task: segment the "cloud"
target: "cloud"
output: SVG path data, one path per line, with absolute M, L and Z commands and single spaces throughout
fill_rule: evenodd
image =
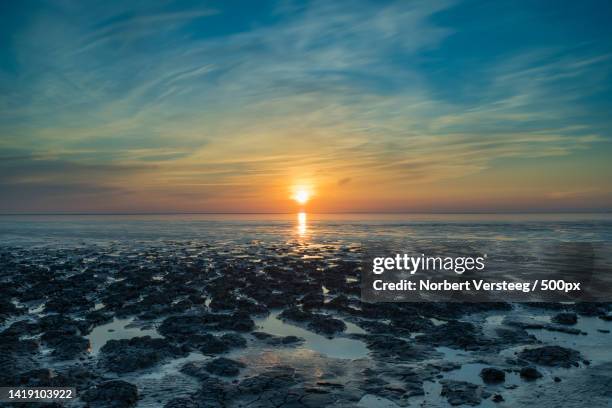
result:
M 337 181 L 338 186 L 342 186 L 350 183 L 353 180 L 349 177 L 346 177 L 341 179 Z
M 437 0 L 409 2 L 311 2 L 276 8 L 264 16 L 255 13 L 245 21 L 231 9 L 213 10 L 205 6 L 183 8 L 160 2 L 147 2 L 137 7 L 123 2 L 110 2 L 102 7 L 68 3 L 36 9 L 26 23 L 15 29 L 11 56 L 18 69 L 0 75 L 0 155 L 23 158 L 21 164 L 0 165 L 11 188 L 20 184 L 47 191 L 42 184 L 74 186 L 73 193 L 92 179 L 102 195 L 105 188 L 136 191 L 145 201 L 166 195 L 235 199 L 276 194 L 293 179 L 307 175 L 321 183 L 355 189 L 366 182 L 397 187 L 465 178 L 484 171 L 505 159 L 538 160 L 572 154 L 606 144 L 610 125 L 595 115 L 604 111 L 594 95 L 609 87 L 607 74 L 611 66 L 610 51 L 559 43 L 505 50 L 502 56 L 457 54 L 452 45 L 458 33 L 470 32 L 469 23 L 450 18 L 457 3 Z M 435 72 L 449 70 L 445 61 L 431 69 L 434 52 L 442 53 L 449 62 L 477 61 L 446 79 Z

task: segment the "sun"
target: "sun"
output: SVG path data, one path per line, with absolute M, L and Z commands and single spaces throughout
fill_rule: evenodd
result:
M 298 203 L 302 205 L 306 204 L 309 201 L 310 197 L 310 192 L 305 189 L 297 189 L 294 194 L 292 198 Z

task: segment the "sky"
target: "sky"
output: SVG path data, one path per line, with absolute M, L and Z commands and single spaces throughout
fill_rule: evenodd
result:
M 314 212 L 423 212 L 612 211 L 612 4 L 604 1 L 309 1 L 102 1 L 26 1 L 0 2 L 0 212 L 292 212 L 302 208 Z M 300 189 L 310 194 L 309 202 L 302 206 L 290 198 Z

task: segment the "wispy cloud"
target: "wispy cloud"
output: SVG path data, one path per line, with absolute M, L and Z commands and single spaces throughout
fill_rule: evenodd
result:
M 133 192 L 136 207 L 165 194 L 200 196 L 197 206 L 217 206 L 246 197 L 264 202 L 271 193 L 279 201 L 287 184 L 298 178 L 312 178 L 320 185 L 341 186 L 354 194 L 368 182 L 378 184 L 388 192 L 419 183 L 435 190 L 435 183 L 461 179 L 483 172 L 505 159 L 535 160 L 569 155 L 603 145 L 609 150 L 610 123 L 597 112 L 610 103 L 599 95 L 610 86 L 611 50 L 577 44 L 569 47 L 559 42 L 506 51 L 503 58 L 492 58 L 485 53 L 474 56 L 456 56 L 450 44 L 457 33 L 471 29 L 459 20 L 441 20 L 439 15 L 451 15 L 459 3 L 444 1 L 352 3 L 316 1 L 289 7 L 275 6 L 266 14 L 238 23 L 234 10 L 204 6 L 185 9 L 172 4 L 147 2 L 139 8 L 120 2 L 92 8 L 76 3 L 57 3 L 30 10 L 27 22 L 14 28 L 12 46 L 3 56 L 15 62 L 16 70 L 0 72 L 0 151 L 22 151 L 30 155 L 6 177 L 12 187 L 26 182 L 42 164 L 35 157 L 53 157 L 48 185 L 69 184 L 76 186 L 92 177 L 105 187 Z M 432 54 L 447 51 L 449 59 L 478 59 L 473 70 L 457 68 L 458 79 L 439 78 L 430 70 Z M 452 82 L 454 93 L 440 92 L 447 81 Z

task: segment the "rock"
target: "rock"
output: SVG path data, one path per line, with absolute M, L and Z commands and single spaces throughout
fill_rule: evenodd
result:
M 86 311 L 90 310 L 94 308 L 94 303 L 81 293 L 76 290 L 48 300 L 45 306 L 45 311 L 48 313 L 58 313 L 63 314 Z
M 200 380 L 204 380 L 210 377 L 205 367 L 205 362 L 197 361 L 199 362 L 190 362 L 185 364 L 181 367 L 180 371 L 185 374 L 196 378 Z
M 449 380 L 441 380 L 442 388 L 440 395 L 446 397 L 450 405 L 473 405 L 471 406 L 479 405 L 482 399 L 482 387 L 468 382 Z
M 268 333 L 262 332 L 252 332 L 252 335 L 259 340 L 263 341 L 266 345 L 274 346 L 293 345 L 305 341 L 301 338 L 296 336 L 276 336 Z
M 159 328 L 159 332 L 166 337 L 181 340 L 186 340 L 193 335 L 200 335 L 209 331 L 228 330 L 243 332 L 247 332 L 253 330 L 254 326 L 253 320 L 246 314 L 242 312 L 236 312 L 232 314 L 216 314 L 208 313 L 199 315 L 177 316 L 168 317 L 162 323 Z
M 19 308 L 9 300 L 11 298 L 4 298 L 0 299 L 0 318 L 2 318 L 2 321 L 8 317 L 12 315 L 19 314 L 23 312 L 24 312 L 24 310 Z
M 185 347 L 190 350 L 198 350 L 207 355 L 214 355 L 222 353 L 234 348 L 246 347 L 246 340 L 240 335 L 236 333 L 227 333 L 219 337 L 213 335 L 207 332 L 209 330 L 220 330 L 220 327 L 224 327 L 228 330 L 242 327 L 243 328 L 249 327 L 255 323 L 247 316 L 246 318 L 234 315 L 224 315 L 206 314 L 204 315 L 174 316 L 165 319 L 160 326 L 158 331 L 173 342 Z
M 576 313 L 568 312 L 563 312 L 557 314 L 551 318 L 551 321 L 558 324 L 569 325 L 573 325 L 577 323 L 577 315 Z
M 313 317 L 312 313 L 304 311 L 297 307 L 292 307 L 287 309 L 286 309 L 278 315 L 278 318 L 282 320 L 290 320 L 296 322 L 304 322 L 308 321 Z
M 110 340 L 101 348 L 102 360 L 103 365 L 111 371 L 119 373 L 129 372 L 150 367 L 164 359 L 172 357 L 182 357 L 188 353 L 170 344 L 167 340 L 148 336 L 128 339 L 116 340 Z
M 554 382 L 561 382 L 561 378 L 559 377 L 554 377 Z
M 232 377 L 238 375 L 241 369 L 247 367 L 242 363 L 228 358 L 220 357 L 206 363 L 204 367 L 209 372 L 216 375 L 223 376 L 227 376 Z
M 191 315 L 189 316 L 174 316 L 166 318 L 159 327 L 158 330 L 164 337 L 179 340 L 185 340 L 194 335 L 206 334 L 207 328 L 206 320 L 201 316 Z
M 224 343 L 230 348 L 242 348 L 247 346 L 247 342 L 245 338 L 239 334 L 235 333 L 226 333 L 220 337 L 220 340 Z
M 496 394 L 492 397 L 492 401 L 496 403 L 503 402 L 504 400 L 503 396 L 500 394 Z
M 323 334 L 329 337 L 331 337 L 335 334 L 346 330 L 346 324 L 341 320 L 337 319 L 324 315 L 315 315 L 312 320 L 308 323 L 307 327 L 311 330 L 315 332 Z
M 10 384 L 15 381 L 13 375 L 26 371 L 36 369 L 38 365 L 35 360 L 35 356 L 39 349 L 39 345 L 38 341 L 30 339 L 20 340 L 18 336 L 0 335 L 0 384 Z
M 195 335 L 190 337 L 184 344 L 189 350 L 197 350 L 201 351 L 204 355 L 215 355 L 223 353 L 229 351 L 231 347 L 228 343 L 224 341 L 219 337 L 217 337 L 211 334 L 204 334 L 202 335 Z
M 350 311 L 351 309 L 349 305 L 349 299 L 347 296 L 343 295 L 339 295 L 334 298 L 327 303 L 325 304 L 325 308 L 334 310 L 343 311 Z
M 500 383 L 505 381 L 505 372 L 501 370 L 494 368 L 489 367 L 487 368 L 483 368 L 480 373 L 480 377 L 482 378 L 485 383 L 489 384 Z
M 512 345 L 517 344 L 531 344 L 537 342 L 537 338 L 533 335 L 529 334 L 525 329 L 518 327 L 513 327 L 509 328 L 503 327 L 495 328 L 495 332 L 502 342 L 506 344 Z
M 18 336 L 16 337 L 25 336 L 32 336 L 41 333 L 42 329 L 39 324 L 24 320 L 18 321 L 12 324 L 0 334 L 3 336 Z
M 228 406 L 227 401 L 229 398 L 227 394 L 228 392 L 228 387 L 226 383 L 214 377 L 210 377 L 201 381 L 201 390 L 193 396 L 193 400 L 199 404 L 198 407 L 205 408 L 224 408 Z
M 520 373 L 520 377 L 526 380 L 535 380 L 542 377 L 542 375 L 536 368 L 532 367 L 528 366 L 530 367 L 525 367 L 521 368 Z
M 57 386 L 61 385 L 54 383 L 53 379 L 55 375 L 52 370 L 43 368 L 44 369 L 36 369 L 27 371 L 17 375 L 12 378 L 16 379 L 9 385 L 27 387 L 36 387 Z
M 307 328 L 312 331 L 323 334 L 330 337 L 339 332 L 346 330 L 346 325 L 343 321 L 324 314 L 317 314 L 308 312 L 296 307 L 290 307 L 279 314 L 278 318 L 282 320 L 288 320 L 299 323 L 307 322 Z
M 538 329 L 559 332 L 576 335 L 585 333 L 580 330 L 575 328 L 566 327 L 567 325 L 552 324 L 543 322 L 532 318 L 528 319 L 514 318 L 508 317 L 504 319 L 504 324 L 509 326 L 516 327 L 524 329 Z M 564 314 L 563 312 L 558 315 Z
M 518 354 L 520 358 L 534 363 L 546 366 L 569 368 L 573 366 L 578 366 L 578 362 L 582 359 L 578 351 L 559 346 L 544 346 L 542 347 L 529 349 L 525 349 Z
M 136 386 L 127 382 L 120 380 L 110 380 L 112 381 L 107 381 L 87 390 L 81 395 L 81 399 L 86 402 L 93 408 L 121 408 L 134 406 L 138 400 L 139 394 Z
M 306 309 L 319 308 L 323 307 L 324 303 L 324 295 L 320 292 L 311 292 L 313 293 L 306 294 L 301 300 L 302 307 Z
M 574 309 L 577 314 L 584 316 L 597 316 L 604 315 L 608 309 L 608 305 L 604 303 L 585 302 L 581 302 L 574 305 Z
M 51 355 L 60 360 L 67 360 L 74 359 L 88 352 L 90 348 L 90 343 L 88 339 L 80 336 L 68 336 L 63 338 L 58 342 L 54 346 L 54 350 Z

